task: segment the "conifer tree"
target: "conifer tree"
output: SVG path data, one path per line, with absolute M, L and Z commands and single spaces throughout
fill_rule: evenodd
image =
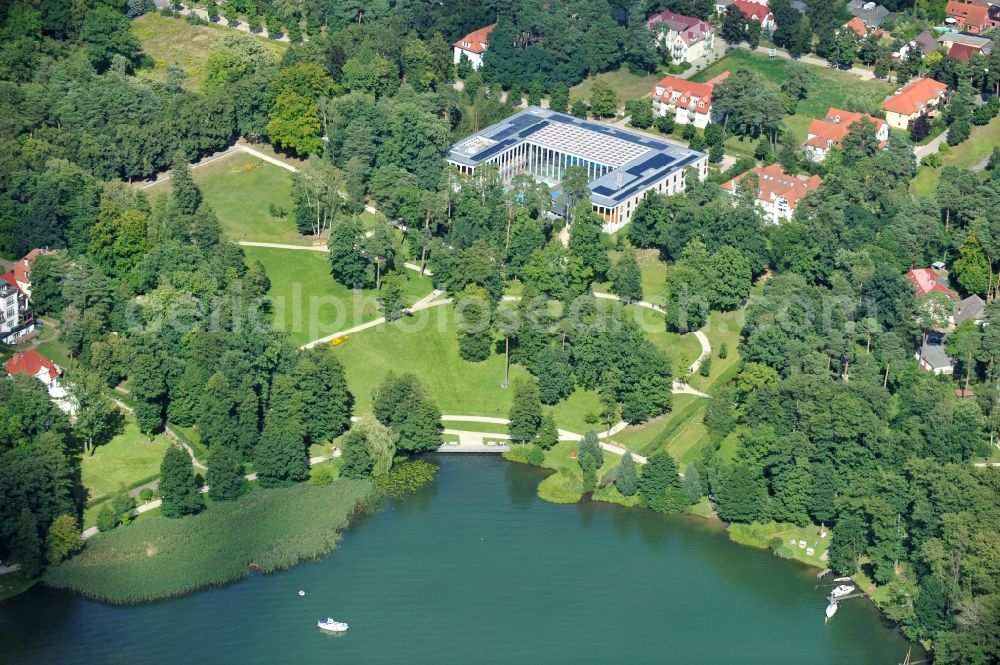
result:
M 307 442 L 318 443 L 336 438 L 349 428 L 354 399 L 348 388 L 342 364 L 329 347 L 324 346 L 309 350 L 300 356 L 292 373 L 292 378 L 297 394 L 294 398 L 301 407 L 299 422 L 303 424 Z
M 36 516 L 25 506 L 21 510 L 15 523 L 10 549 L 10 559 L 19 565 L 22 575 L 31 580 L 41 573 L 44 564 L 42 550 L 42 542 L 38 532 Z
M 683 488 L 690 505 L 698 502 L 702 495 L 702 486 L 701 475 L 696 465 L 690 462 L 685 468 L 683 483 Z
M 593 430 L 588 430 L 584 435 L 579 447 L 578 456 L 582 463 L 583 456 L 588 454 L 593 457 L 598 468 L 603 465 L 603 451 L 600 445 L 597 434 Z
M 638 476 L 635 463 L 630 452 L 626 452 L 622 457 L 615 471 L 614 478 L 616 487 L 621 494 L 626 497 L 634 495 L 638 488 Z
M 239 391 L 240 400 L 236 407 L 236 416 L 238 427 L 238 432 L 236 444 L 236 449 L 242 459 L 246 459 L 250 457 L 258 439 L 260 426 L 260 409 L 259 398 L 252 378 L 248 376 L 242 380 Z
M 193 180 L 186 156 L 183 151 L 177 150 L 174 155 L 171 165 L 170 177 L 171 193 L 171 202 L 176 212 L 186 216 L 192 216 L 201 204 L 201 192 Z
M 627 303 L 642 300 L 641 273 L 634 250 L 628 249 L 609 271 L 609 276 L 612 282 L 612 291 Z
M 441 412 L 421 381 L 414 374 L 407 374 L 397 377 L 390 373 L 374 392 L 373 409 L 375 417 L 399 436 L 396 444 L 400 450 L 415 453 L 435 451 L 441 444 Z
M 235 451 L 230 447 L 216 443 L 211 446 L 207 460 L 208 466 L 206 481 L 210 488 L 209 492 L 212 499 L 219 501 L 226 501 L 238 498 L 243 492 L 246 482 Z
M 235 448 L 238 435 L 238 421 L 234 418 L 235 404 L 235 398 L 228 380 L 222 373 L 217 372 L 210 377 L 201 394 L 201 413 L 196 422 L 197 427 L 204 441 L 210 446 L 220 445 L 231 449 Z
M 277 487 L 307 480 L 309 476 L 304 431 L 298 420 L 284 418 L 280 412 L 271 410 L 267 415 L 262 433 L 253 455 L 253 465 L 259 476 L 261 487 Z
M 160 469 L 160 482 L 159 487 L 162 503 L 161 511 L 164 517 L 176 518 L 199 512 L 204 506 L 203 498 L 199 492 L 196 478 L 193 471 L 191 460 L 187 452 L 176 446 L 170 446 L 165 453 Z
M 84 543 L 75 519 L 71 515 L 61 514 L 54 519 L 49 529 L 46 539 L 46 558 L 50 564 L 58 564 L 84 547 Z
M 597 465 L 593 455 L 588 452 L 581 457 L 580 462 L 583 475 L 583 493 L 591 492 L 595 489 L 597 477 L 596 473 Z
M 548 346 L 539 350 L 529 366 L 533 374 L 537 375 L 539 393 L 542 403 L 550 405 L 555 404 L 572 393 L 574 386 L 573 370 L 569 360 L 568 353 L 560 346 Z
M 664 451 L 655 454 L 648 459 L 647 463 L 643 468 L 637 484 L 639 493 L 645 505 L 657 512 L 676 513 L 683 511 L 688 505 L 687 497 L 682 487 L 676 462 L 670 454 Z
M 469 283 L 461 292 L 456 295 L 456 312 L 458 320 L 458 339 L 460 356 L 465 360 L 472 362 L 480 362 L 485 360 L 490 356 L 493 342 L 493 333 L 490 324 L 490 305 L 487 292 L 483 288 Z
M 510 421 L 508 431 L 511 437 L 515 442 L 526 443 L 534 439 L 538 433 L 542 423 L 542 408 L 537 384 L 533 379 L 515 381 L 513 388 L 514 393 L 512 406 L 508 416 Z
M 570 233 L 569 250 L 570 255 L 579 258 L 583 264 L 591 269 L 596 277 L 602 277 L 607 275 L 610 265 L 602 227 L 602 219 L 592 211 L 589 201 L 585 199 L 577 203 L 573 212 L 573 222 Z
M 545 414 L 542 419 L 541 424 L 535 442 L 538 446 L 544 450 L 548 450 L 554 447 L 558 442 L 558 431 L 555 420 L 551 414 Z

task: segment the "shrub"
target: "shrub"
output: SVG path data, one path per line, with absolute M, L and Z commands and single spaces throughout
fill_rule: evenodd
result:
M 144 502 L 147 502 L 153 499 L 154 493 L 152 489 L 147 487 L 142 489 L 139 494 L 139 499 Z
M 708 377 L 711 372 L 712 360 L 710 355 L 707 355 L 702 361 L 699 367 L 699 374 L 704 377 Z
M 545 458 L 543 450 L 537 445 L 531 445 L 526 447 L 526 450 L 524 454 L 524 458 L 526 463 L 536 466 L 543 466 Z
M 333 483 L 337 476 L 335 470 L 328 464 L 322 464 L 312 468 L 311 472 L 310 483 L 315 486 L 321 487 L 325 487 Z
M 395 464 L 387 473 L 374 479 L 376 489 L 380 494 L 394 498 L 398 498 L 414 492 L 433 481 L 439 467 L 423 460 L 411 460 Z
M 940 155 L 936 153 L 932 153 L 923 157 L 921 161 L 921 165 L 933 168 L 941 167 L 942 161 Z
M 98 513 L 96 520 L 96 525 L 100 532 L 105 532 L 110 531 L 118 525 L 118 519 L 110 504 L 106 502 L 102 506 Z
M 726 343 L 721 343 L 718 353 L 718 359 L 726 359 L 728 356 L 728 347 Z

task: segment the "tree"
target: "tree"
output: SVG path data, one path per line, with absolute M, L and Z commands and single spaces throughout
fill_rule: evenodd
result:
M 609 271 L 609 277 L 612 282 L 612 291 L 627 303 L 642 300 L 641 273 L 634 250 L 628 249 Z
M 384 277 L 378 297 L 384 315 L 387 321 L 393 321 L 401 318 L 406 308 L 405 284 L 406 280 L 405 276 L 397 273 L 393 273 Z
M 431 452 L 440 447 L 442 426 L 440 421 L 442 414 L 426 387 L 414 374 L 404 374 L 398 377 L 391 373 L 378 385 L 373 394 L 373 412 L 378 421 L 392 430 L 398 439 L 394 443 L 400 450 L 412 453 Z
M 234 449 L 220 443 L 214 443 L 210 448 L 207 462 L 208 466 L 206 481 L 210 488 L 209 493 L 212 499 L 216 501 L 227 501 L 237 499 L 244 491 L 246 483 L 238 458 Z
M 738 7 L 730 6 L 726 10 L 723 16 L 719 35 L 727 42 L 733 44 L 737 44 L 746 39 L 748 31 L 747 21 Z
M 350 288 L 362 288 L 371 283 L 371 273 L 369 261 L 363 256 L 362 251 L 364 244 L 364 231 L 360 222 L 354 218 L 342 218 L 334 223 L 328 240 L 329 258 L 333 277 L 342 284 Z
M 584 452 L 580 457 L 580 462 L 582 473 L 582 490 L 585 494 L 591 492 L 595 489 L 597 478 L 597 464 L 593 455 Z
M 174 153 L 170 172 L 171 202 L 175 210 L 179 213 L 186 216 L 193 215 L 201 203 L 202 199 L 200 190 L 193 180 L 186 156 L 182 151 L 178 150 Z
M 558 430 L 554 419 L 550 413 L 543 416 L 541 424 L 536 437 L 535 442 L 542 450 L 549 450 L 555 446 L 558 442 Z
M 54 519 L 48 531 L 46 539 L 46 558 L 49 564 L 54 565 L 60 563 L 82 549 L 84 544 L 79 528 L 74 517 L 63 513 Z
M 319 133 L 321 128 L 320 124 L 318 103 L 291 90 L 287 90 L 276 97 L 270 113 L 267 129 L 268 135 L 275 144 L 304 156 L 320 152 L 323 146 Z
M 98 72 L 102 72 L 110 66 L 115 56 L 122 56 L 130 66 L 137 61 L 141 51 L 140 44 L 132 32 L 130 23 L 124 14 L 107 5 L 101 5 L 86 11 L 79 39 L 85 44 L 87 57 Z
M 616 468 L 614 474 L 614 478 L 615 486 L 622 495 L 627 497 L 635 494 L 638 488 L 638 476 L 635 463 L 630 452 L 626 451 Z
M 35 515 L 27 508 L 22 508 L 14 525 L 10 547 L 10 559 L 20 565 L 22 575 L 28 579 L 33 579 L 41 573 L 44 563 L 42 548 L 42 541 L 39 535 Z
M 455 297 L 458 328 L 459 353 L 463 359 L 472 362 L 480 362 L 485 360 L 490 356 L 493 340 L 493 333 L 490 324 L 491 308 L 487 292 L 483 288 L 470 283 Z
M 205 385 L 201 400 L 201 412 L 195 423 L 204 441 L 211 446 L 218 444 L 227 448 L 235 449 L 238 433 L 238 421 L 233 417 L 236 405 L 235 397 L 228 380 L 221 372 L 217 372 L 210 377 Z
M 701 475 L 696 464 L 690 463 L 685 468 L 683 483 L 683 488 L 689 504 L 695 504 L 701 499 L 703 492 Z
M 510 421 L 508 431 L 511 437 L 515 442 L 524 443 L 530 442 L 538 435 L 542 422 L 542 408 L 539 393 L 538 384 L 533 380 L 520 380 L 513 383 L 514 394 L 512 406 L 508 416 Z
M 375 289 L 381 289 L 381 277 L 383 269 L 390 270 L 394 267 L 396 254 L 395 243 L 392 236 L 389 223 L 385 221 L 380 221 L 366 233 L 366 237 L 364 245 L 364 252 L 369 261 L 373 262 L 376 267 Z
M 976 236 L 975 230 L 971 229 L 959 249 L 960 257 L 954 262 L 953 267 L 958 283 L 965 292 L 985 296 L 990 286 L 991 274 L 989 262 Z
M 597 433 L 589 429 L 584 435 L 578 450 L 578 460 L 582 463 L 584 456 L 589 456 L 594 459 L 597 468 L 603 465 L 604 460 L 603 455 L 603 451 L 600 445 Z
M 601 80 L 596 80 L 591 91 L 590 108 L 591 113 L 596 117 L 601 118 L 612 117 L 616 115 L 618 110 L 618 102 L 616 94 L 607 83 Z
M 840 574 L 853 575 L 857 570 L 860 558 L 864 552 L 867 542 L 866 527 L 861 517 L 854 513 L 847 513 L 838 520 L 831 542 L 829 561 L 831 567 Z
M 164 517 L 177 518 L 196 513 L 204 508 L 204 501 L 199 489 L 192 467 L 191 459 L 186 451 L 177 446 L 170 445 L 165 453 L 160 469 L 160 480 L 159 489 L 162 503 L 161 511 Z
M 103 381 L 95 374 L 87 373 L 71 384 L 71 394 L 77 405 L 75 429 L 79 437 L 84 443 L 84 453 L 92 455 L 96 446 L 106 443 L 121 430 L 123 419 L 117 407 L 107 394 L 107 389 Z
M 638 492 L 646 506 L 657 512 L 670 513 L 680 513 L 689 505 L 681 483 L 676 462 L 665 450 L 652 455 L 643 468 L 637 484 Z
M 570 233 L 569 251 L 570 255 L 579 258 L 584 266 L 590 267 L 596 277 L 607 275 L 610 265 L 602 227 L 602 219 L 592 211 L 589 201 L 581 200 L 575 207 L 573 215 L 573 223 Z
M 160 358 L 149 353 L 139 353 L 132 364 L 130 391 L 136 401 L 135 414 L 140 431 L 149 436 L 163 428 L 165 414 L 164 401 L 167 391 L 162 365 Z
M 919 143 L 929 136 L 931 129 L 930 121 L 927 114 L 922 114 L 909 124 L 910 138 L 912 142 Z
M 309 476 L 304 429 L 297 420 L 284 418 L 279 412 L 272 410 L 267 415 L 261 435 L 253 454 L 253 466 L 258 475 L 262 487 L 277 487 L 307 480 Z
M 962 363 L 964 378 L 964 387 L 968 391 L 970 379 L 975 370 L 974 359 L 979 356 L 982 348 L 982 331 L 979 325 L 971 319 L 967 319 L 959 324 L 949 335 L 947 341 L 947 347 L 949 354 L 960 359 Z
M 361 418 L 345 436 L 343 447 L 344 464 L 341 471 L 345 477 L 354 478 L 377 477 L 385 474 L 391 468 L 396 449 L 397 435 L 376 419 L 367 416 Z
M 572 116 L 577 118 L 586 119 L 590 110 L 586 102 L 581 99 L 573 99 L 570 112 Z
M 725 521 L 742 522 L 751 522 L 769 517 L 769 509 L 767 503 L 767 491 L 763 478 L 758 470 L 745 464 L 732 464 L 720 474 L 718 481 L 713 483 L 712 487 L 715 494 L 718 513 Z
M 329 160 L 313 159 L 292 175 L 292 198 L 295 203 L 295 220 L 297 229 L 301 232 L 317 236 L 330 229 L 336 215 L 344 206 L 343 192 L 345 188 L 344 178 L 339 170 Z
M 530 370 L 538 379 L 538 387 L 541 400 L 543 404 L 552 405 L 567 397 L 574 389 L 574 380 L 572 366 L 567 352 L 561 346 L 546 346 L 539 350 L 528 362 Z M 523 325 L 531 325 L 530 322 Z M 522 332 L 521 338 L 525 337 Z
M 559 82 L 554 86 L 550 95 L 549 106 L 550 110 L 561 113 L 567 113 L 569 106 L 569 88 L 565 83 Z

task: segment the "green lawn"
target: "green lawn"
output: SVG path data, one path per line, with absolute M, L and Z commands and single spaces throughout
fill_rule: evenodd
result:
M 292 173 L 284 169 L 242 152 L 236 152 L 192 170 L 193 178 L 201 190 L 204 200 L 215 212 L 226 235 L 233 240 L 302 245 L 309 245 L 313 241 L 297 232 L 294 220 L 293 203 L 291 197 Z M 154 198 L 171 191 L 168 179 L 143 191 Z M 269 209 L 272 203 L 288 212 L 284 218 L 270 216 Z
M 892 84 L 879 80 L 862 81 L 852 74 L 834 69 L 797 63 L 811 71 L 814 78 L 808 97 L 799 104 L 796 115 L 785 118 L 786 125 L 797 138 L 804 140 L 810 119 L 824 117 L 829 107 L 843 108 L 849 100 L 863 100 L 878 108 L 885 97 L 894 91 Z M 789 61 L 751 52 L 744 49 L 736 49 L 727 56 L 692 77 L 693 81 L 704 82 L 723 72 L 744 68 L 754 71 L 777 87 L 786 80 Z M 738 154 L 746 154 L 741 150 L 731 150 Z
M 571 99 L 581 99 L 589 101 L 595 80 L 605 81 L 616 94 L 619 105 L 623 105 L 627 101 L 648 96 L 653 91 L 654 85 L 666 75 L 662 73 L 640 76 L 631 73 L 627 67 L 623 67 L 617 70 L 598 74 L 587 78 L 579 84 L 571 88 L 570 93 Z
M 727 529 L 730 539 L 738 543 L 762 549 L 771 549 L 771 541 L 776 538 L 781 539 L 781 546 L 773 551 L 780 557 L 792 559 L 820 568 L 826 568 L 826 563 L 819 558 L 829 546 L 832 539 L 832 530 L 827 526 L 825 538 L 820 537 L 820 527 L 815 525 L 800 527 L 793 524 L 766 522 L 768 523 L 731 524 Z M 813 554 L 807 554 L 807 548 L 813 548 Z M 799 546 L 802 541 L 806 546 Z
M 204 66 L 209 53 L 216 45 L 220 44 L 227 34 L 232 34 L 232 30 L 220 25 L 192 25 L 182 18 L 165 17 L 156 13 L 149 13 L 132 21 L 132 31 L 140 43 L 143 51 L 153 59 L 153 68 L 137 72 L 138 77 L 158 81 L 165 81 L 167 66 L 178 65 L 186 72 L 185 88 L 192 90 L 200 89 L 205 75 Z M 260 38 L 261 42 L 278 57 L 287 49 L 287 43 Z
M 116 493 L 122 486 L 130 488 L 150 481 L 158 476 L 160 464 L 167 448 L 170 444 L 164 435 L 158 435 L 152 440 L 140 433 L 133 416 L 126 414 L 124 431 L 106 444 L 97 447 L 93 455 L 83 455 L 81 462 L 82 482 L 88 493 L 87 499 L 91 502 Z
M 641 284 L 644 300 L 659 305 L 664 305 L 666 296 L 666 284 L 667 264 L 660 259 L 658 249 L 637 249 L 636 256 L 641 272 Z M 603 283 L 595 283 L 593 287 L 596 292 L 611 293 L 609 281 Z M 614 262 L 619 260 L 623 252 L 614 250 L 609 253 Z M 625 233 L 624 229 L 618 233 Z
M 325 253 L 287 249 L 244 247 L 248 265 L 259 260 L 264 266 L 271 282 L 269 294 L 273 302 L 275 324 L 288 334 L 294 343 L 301 344 L 380 317 L 375 290 L 351 290 L 336 282 L 330 274 L 328 258 Z M 432 286 L 429 277 L 420 277 L 416 272 L 406 270 L 409 302 L 414 302 L 431 292 Z M 347 343 L 353 349 L 358 345 Z
M 57 339 L 50 339 L 52 340 L 39 344 L 36 348 L 37 351 L 54 362 L 62 369 L 67 370 L 71 373 L 79 366 L 79 362 L 69 357 L 69 351 L 63 343 Z
M 921 166 L 918 170 L 917 174 L 910 184 L 910 193 L 915 196 L 927 197 L 934 196 L 943 166 L 955 166 L 960 168 L 969 169 L 990 155 L 994 147 L 1000 144 L 1000 117 L 996 117 L 986 126 L 974 126 L 969 139 L 950 149 L 950 152 L 942 157 L 942 167 L 936 168 Z

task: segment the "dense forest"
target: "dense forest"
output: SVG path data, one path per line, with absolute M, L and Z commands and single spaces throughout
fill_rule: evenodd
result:
M 666 326 L 677 333 L 700 328 L 709 313 L 746 307 L 739 374 L 726 389 L 712 394 L 705 422 L 713 441 L 695 467 L 702 487 L 726 522 L 776 521 L 833 526 L 830 565 L 840 573 L 864 572 L 889 593 L 881 606 L 910 636 L 932 641 L 937 663 L 986 663 L 1000 660 L 1000 473 L 970 465 L 988 452 L 1000 429 L 1000 311 L 993 301 L 1000 279 L 1000 167 L 985 177 L 946 166 L 933 198 L 913 198 L 908 189 L 917 169 L 908 137 L 896 132 L 881 151 L 869 125 L 859 129 L 823 163 L 823 185 L 803 200 L 791 222 L 768 226 L 744 190 L 731 201 L 717 183 L 750 167 L 746 160 L 677 196 L 648 195 L 619 239 L 620 258 L 613 260 L 577 172 L 564 179 L 574 226 L 566 247 L 556 237 L 564 222 L 549 217 L 550 191 L 525 176 L 506 186 L 488 169 L 459 182 L 441 159 L 451 142 L 514 112 L 499 91 L 561 94 L 588 75 L 624 65 L 646 73 L 667 64 L 641 18 L 662 8 L 708 18 L 715 8 L 703 0 L 607 1 L 241 3 L 234 9 L 303 35 L 278 59 L 255 37 L 233 32 L 209 55 L 203 86 L 195 89 L 176 68 L 160 84 L 134 75 L 152 66 L 130 29 L 129 19 L 148 8 L 141 3 L 44 1 L 0 5 L 0 253 L 13 258 L 43 245 L 60 251 L 37 259 L 33 271 L 33 307 L 61 319 L 61 337 L 81 367 L 85 412 L 107 413 L 109 388 L 125 383 L 139 428 L 153 434 L 169 423 L 195 425 L 212 447 L 213 486 L 238 490 L 242 463 L 252 465 L 267 486 L 308 478 L 307 446 L 347 432 L 354 404 L 339 362 L 329 350 L 300 351 L 270 325 L 268 274 L 228 239 L 191 178 L 188 163 L 244 138 L 314 159 L 294 178 L 295 220 L 303 234 L 328 233 L 332 275 L 348 287 L 379 288 L 388 319 L 402 315 L 397 277 L 404 259 L 426 264 L 467 313 L 485 307 L 486 327 L 469 314 L 458 334 L 461 356 L 474 363 L 492 352 L 497 337 L 510 342 L 510 357 L 537 378 L 537 401 L 554 405 L 580 386 L 600 393 L 604 420 L 639 423 L 670 410 L 674 366 L 616 306 L 602 307 L 588 294 L 594 281 L 607 281 L 626 304 L 643 296 L 633 247 L 655 249 L 668 264 Z M 37 381 L 0 381 L 0 554 L 42 566 L 43 550 L 81 514 L 80 453 L 107 433 L 101 418 L 72 428 Z M 395 450 L 423 452 L 435 444 L 440 413 L 414 377 L 403 375 L 380 385 L 375 417 L 347 435 L 348 476 L 383 469 Z M 941 315 L 915 299 L 906 270 L 945 261 L 961 294 L 987 298 L 987 325 L 958 327 L 948 342 L 961 383 L 920 371 L 912 357 Z M 762 159 L 811 170 L 784 150 L 781 99 L 751 118 L 756 80 L 740 73 L 729 84 L 731 131 L 766 137 Z M 830 29 L 842 18 L 840 3 L 812 2 L 805 18 L 776 1 L 779 45 L 826 54 L 838 47 Z M 452 41 L 495 20 L 484 67 L 453 89 Z M 962 95 L 991 94 L 993 78 L 940 60 L 929 71 Z M 370 202 L 406 228 L 408 255 L 400 255 L 387 223 L 368 235 L 355 216 Z M 677 484 L 675 463 L 666 456 L 629 481 L 641 493 L 655 482 Z M 128 184 L 170 168 L 170 194 L 152 202 Z M 191 500 L 172 504 L 179 514 L 201 510 L 186 459 L 179 459 L 178 492 Z M 520 303 L 501 308 L 501 296 L 512 279 L 523 285 Z M 917 1 L 915 10 L 933 17 L 942 3 Z M 676 491 L 651 508 L 676 508 Z M 524 439 L 554 424 L 536 419 Z

